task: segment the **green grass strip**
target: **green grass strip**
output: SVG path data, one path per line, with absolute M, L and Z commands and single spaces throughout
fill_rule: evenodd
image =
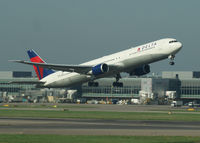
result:
M 124 142 L 133 143 L 199 143 L 200 141 L 200 137 L 196 137 L 176 136 L 86 136 L 78 135 L 80 136 L 68 135 L 10 135 L 4 134 L 6 135 L 0 135 L 0 143 L 126 143 Z
M 160 113 L 146 112 L 145 113 L 141 112 L 114 112 L 94 111 L 61 111 L 47 110 L 49 111 L 41 110 L 0 110 L 0 117 L 22 117 L 49 118 L 69 118 L 88 119 L 110 119 L 129 120 L 154 120 L 173 121 L 200 121 L 200 115 L 198 114 L 177 113 L 173 113 L 170 115 L 169 116 L 168 112 L 164 113 Z

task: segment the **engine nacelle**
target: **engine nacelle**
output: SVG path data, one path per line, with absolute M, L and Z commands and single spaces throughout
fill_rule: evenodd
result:
M 99 64 L 93 67 L 92 68 L 92 74 L 96 76 L 107 72 L 109 71 L 109 68 L 107 64 L 103 63 L 101 64 Z
M 142 66 L 137 68 L 133 70 L 130 74 L 131 75 L 141 76 L 146 74 L 150 73 L 150 66 L 148 65 L 144 65 Z

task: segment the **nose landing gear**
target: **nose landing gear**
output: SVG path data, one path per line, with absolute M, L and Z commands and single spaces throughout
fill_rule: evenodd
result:
M 170 60 L 169 64 L 172 65 L 176 64 L 175 63 L 174 61 L 175 55 L 170 55 L 169 54 L 168 59 L 170 59 Z
M 174 65 L 175 63 L 172 61 L 169 62 L 170 65 Z

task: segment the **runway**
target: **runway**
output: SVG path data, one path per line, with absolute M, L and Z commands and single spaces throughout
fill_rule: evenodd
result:
M 190 122 L 168 121 L 143 121 L 121 120 L 111 120 L 89 119 L 66 119 L 58 118 L 54 119 L 44 118 L 14 118 L 0 117 L 0 134 L 6 133 L 13 134 L 53 134 L 76 135 L 145 135 L 150 136 L 154 135 L 155 136 L 159 135 L 170 136 L 199 136 L 200 132 L 200 122 Z

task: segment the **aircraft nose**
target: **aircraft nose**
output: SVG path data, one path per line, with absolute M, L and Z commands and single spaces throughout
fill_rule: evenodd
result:
M 182 47 L 182 43 L 180 42 L 176 43 L 179 45 L 177 45 L 178 49 L 181 49 Z
M 177 42 L 175 45 L 175 50 L 177 51 L 181 50 L 182 47 L 182 43 L 181 42 Z

